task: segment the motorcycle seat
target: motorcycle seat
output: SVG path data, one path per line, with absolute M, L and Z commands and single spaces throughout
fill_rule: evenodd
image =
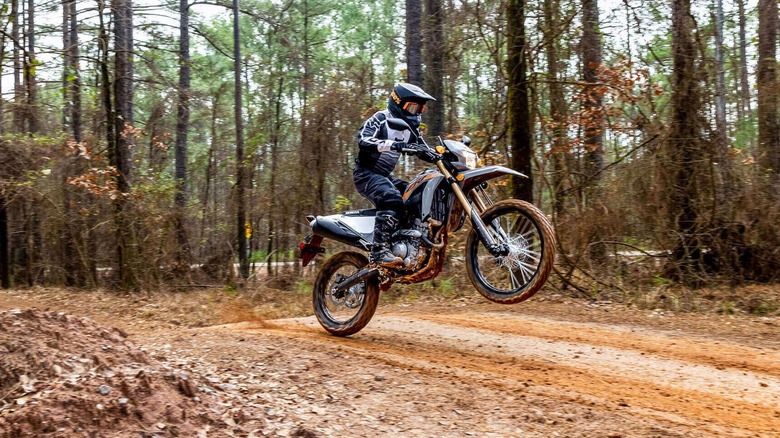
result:
M 342 215 L 350 217 L 356 217 L 354 216 L 363 217 L 375 217 L 378 210 L 375 208 L 371 209 L 367 209 L 347 211 L 343 212 Z

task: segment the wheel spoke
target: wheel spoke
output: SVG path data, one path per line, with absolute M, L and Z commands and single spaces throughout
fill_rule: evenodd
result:
M 481 245 L 477 248 L 478 254 L 476 260 L 480 274 L 485 282 L 498 290 L 508 293 L 513 293 L 529 284 L 533 279 L 540 266 L 542 258 L 542 237 L 539 229 L 535 223 L 521 211 L 514 210 L 502 213 L 487 221 L 489 232 L 497 242 L 508 247 L 509 253 L 501 259 L 497 259 Z
M 346 278 L 356 273 L 359 268 L 351 264 L 346 264 L 335 271 L 328 286 L 325 309 L 329 315 L 331 319 L 340 323 L 348 321 L 356 315 L 362 305 L 364 298 L 366 286 L 364 282 L 354 286 L 349 290 L 342 293 L 344 294 L 338 297 L 333 295 L 332 289 L 337 282 L 336 279 L 340 273 L 341 278 Z M 353 297 L 352 295 L 354 290 L 360 290 L 359 296 Z
M 520 233 L 518 235 L 527 241 L 532 241 L 536 235 L 536 229 L 532 229 L 526 232 Z
M 520 266 L 519 268 L 522 272 L 526 273 L 526 271 L 529 275 L 529 280 L 532 278 L 536 270 L 536 266 L 525 264 L 527 263 L 521 262 L 520 261 Z M 525 279 L 525 274 L 524 277 Z
M 508 271 L 510 276 L 511 281 L 511 285 L 512 289 L 516 289 L 518 287 L 517 284 L 517 280 L 515 276 L 511 267 L 508 267 Z
M 508 229 L 510 233 L 522 234 L 522 231 L 518 229 L 518 225 L 524 225 L 526 221 L 521 221 L 526 218 L 515 218 L 515 219 L 511 224 L 507 224 L 509 225 Z M 507 218 L 507 221 L 509 221 L 509 218 Z
M 524 258 L 534 261 L 537 265 L 541 259 L 541 253 L 534 251 L 528 251 L 524 252 Z

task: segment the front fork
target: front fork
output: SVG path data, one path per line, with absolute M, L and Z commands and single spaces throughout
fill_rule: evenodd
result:
M 480 196 L 474 196 L 476 207 L 471 204 L 453 176 L 441 160 L 435 162 L 440 171 L 450 184 L 452 189 L 462 206 L 466 215 L 470 217 L 472 224 L 485 248 L 495 257 L 502 257 L 508 255 L 510 249 L 505 245 L 498 243 L 493 237 L 479 215 L 488 208 L 489 199 L 485 195 L 485 200 L 481 199 Z

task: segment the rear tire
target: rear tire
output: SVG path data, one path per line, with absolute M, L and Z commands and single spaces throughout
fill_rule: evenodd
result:
M 496 203 L 485 211 L 481 217 L 491 235 L 498 243 L 509 245 L 510 254 L 501 258 L 494 258 L 483 245 L 476 231 L 472 229 L 467 241 L 466 248 L 467 273 L 471 282 L 478 292 L 490 301 L 505 304 L 519 303 L 531 297 L 543 287 L 553 267 L 555 254 L 555 239 L 553 230 L 546 217 L 536 206 L 524 201 L 511 199 Z
M 339 281 L 338 276 L 346 278 L 369 264 L 366 255 L 351 251 L 344 251 L 336 254 L 326 261 L 318 273 L 313 290 L 313 304 L 317 320 L 327 332 L 337 336 L 347 336 L 356 333 L 366 326 L 373 316 L 378 305 L 379 291 L 378 279 L 374 278 L 366 280 L 354 286 L 340 296 L 332 291 L 333 285 Z

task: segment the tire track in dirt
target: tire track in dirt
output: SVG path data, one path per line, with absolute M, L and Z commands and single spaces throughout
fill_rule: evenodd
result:
M 638 328 L 574 323 L 548 320 L 524 316 L 520 320 L 514 315 L 490 314 L 455 314 L 451 315 L 409 314 L 412 318 L 441 323 L 450 324 L 514 335 L 530 336 L 555 341 L 564 341 L 639 351 L 656 355 L 709 365 L 718 368 L 734 368 L 763 373 L 780 377 L 780 352 L 733 343 L 703 339 L 692 339 Z
M 770 434 L 780 431 L 780 381 L 777 377 L 777 366 L 772 361 L 776 354 L 742 346 L 715 344 L 696 339 L 675 338 L 673 345 L 661 335 L 653 333 L 631 333 L 626 330 L 521 317 L 498 317 L 494 314 L 480 315 L 406 315 L 379 315 L 361 334 L 345 339 L 327 336 L 312 318 L 274 321 L 280 327 L 272 330 L 279 335 L 309 340 L 323 347 L 345 348 L 356 354 L 403 368 L 449 376 L 470 384 L 528 391 L 569 402 L 629 412 L 647 418 L 674 422 L 718 435 Z M 746 357 L 745 361 L 735 359 L 731 347 Z M 751 367 L 749 359 L 760 358 L 757 367 Z M 741 370 L 728 366 L 735 363 Z

